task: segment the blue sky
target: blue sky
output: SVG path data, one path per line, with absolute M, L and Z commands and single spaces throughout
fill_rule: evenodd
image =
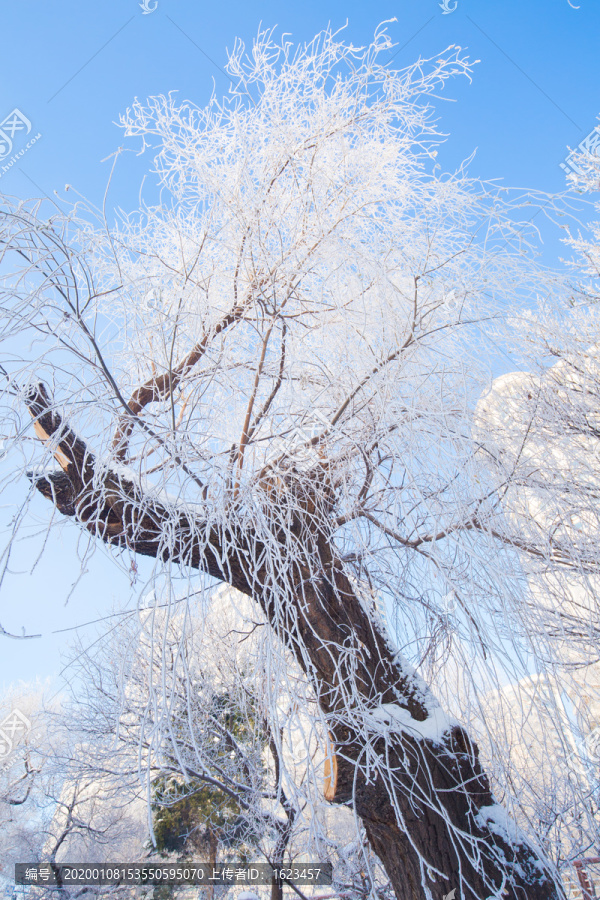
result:
M 453 12 L 444 14 L 439 0 L 374 0 L 370 3 L 310 0 L 298 5 L 263 2 L 194 3 L 189 0 L 159 0 L 154 11 L 144 15 L 138 0 L 24 0 L 4 6 L 2 14 L 3 46 L 0 121 L 17 108 L 32 124 L 29 136 L 42 135 L 0 178 L 0 192 L 23 198 L 63 193 L 66 183 L 97 204 L 102 201 L 111 163 L 107 159 L 125 140 L 115 123 L 134 99 L 174 91 L 202 106 L 209 98 L 215 83 L 218 94 L 227 91 L 226 51 L 238 36 L 250 44 L 260 25 L 277 27 L 302 42 L 330 23 L 334 28 L 348 23 L 346 36 L 356 44 L 368 42 L 380 21 L 395 18 L 388 31 L 397 45 L 390 53 L 399 68 L 457 43 L 476 64 L 472 83 L 460 78 L 449 85 L 437 107 L 441 130 L 450 135 L 439 159 L 450 170 L 477 150 L 468 172 L 484 179 L 498 179 L 506 185 L 550 192 L 564 190 L 566 177 L 559 163 L 596 125 L 600 114 L 600 77 L 598 71 L 600 1 L 580 0 L 576 10 L 565 0 L 446 0 Z M 28 574 L 29 548 L 17 549 L 13 568 L 25 573 L 8 577 L 0 592 L 0 624 L 13 632 L 41 633 L 43 637 L 23 642 L 0 637 L 0 684 L 52 675 L 59 670 L 59 652 L 70 634 L 57 629 L 71 628 L 112 611 L 113 604 L 130 605 L 141 586 L 109 564 L 101 547 L 89 562 L 89 573 L 64 604 L 79 566 L 72 566 L 79 535 L 67 526 L 50 537 L 49 550 L 32 574 Z M 108 199 L 108 207 L 137 207 L 141 162 L 132 154 L 123 154 Z M 540 217 L 547 263 L 558 263 L 560 232 Z M 1 499 L 0 528 L 6 529 L 26 481 Z M 48 519 L 48 509 L 41 499 L 35 507 L 41 524 Z M 17 133 L 13 150 L 23 149 L 26 141 Z M 93 629 L 86 628 L 83 635 L 93 641 Z

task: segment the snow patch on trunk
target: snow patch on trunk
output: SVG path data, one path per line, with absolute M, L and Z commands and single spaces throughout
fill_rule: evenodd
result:
M 517 825 L 511 818 L 503 807 L 495 803 L 494 805 L 482 807 L 475 818 L 476 823 L 482 828 L 486 828 L 498 835 L 510 844 L 520 843 L 524 842 Z
M 408 710 L 394 703 L 385 703 L 366 713 L 367 723 L 372 729 L 381 733 L 390 732 L 406 732 L 417 738 L 435 743 L 440 743 L 456 723 L 452 718 L 446 715 L 440 706 L 433 706 L 430 702 L 429 713 L 425 720 L 419 721 L 413 718 Z

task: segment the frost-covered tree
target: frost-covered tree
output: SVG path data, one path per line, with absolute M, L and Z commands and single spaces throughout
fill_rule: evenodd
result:
M 219 842 L 239 857 L 253 848 L 255 857 L 271 859 L 271 851 L 283 838 L 283 852 L 290 838 L 294 812 L 277 777 L 277 750 L 268 750 L 273 741 L 256 693 L 256 678 L 245 675 L 238 659 L 226 651 L 235 647 L 222 632 L 218 644 L 206 621 L 184 629 L 185 618 L 180 609 L 170 616 L 160 609 L 145 609 L 140 617 L 129 615 L 91 650 L 74 650 L 72 669 L 86 685 L 85 692 L 75 691 L 67 707 L 66 720 L 73 731 L 74 724 L 88 752 L 74 768 L 100 780 L 116 780 L 122 790 L 139 796 L 139 774 L 142 778 L 150 808 L 141 817 L 147 821 L 150 833 L 148 851 L 190 857 L 202 851 L 214 862 Z M 163 709 L 168 708 L 168 728 L 162 729 Z M 223 603 L 219 604 L 219 617 L 223 619 Z
M 600 397 L 600 223 L 591 221 L 586 232 L 568 225 L 564 243 L 578 254 L 569 263 L 575 272 L 570 280 L 568 303 L 557 304 L 551 290 L 542 291 L 534 310 L 516 312 L 505 321 L 498 333 L 510 348 L 521 371 L 511 372 L 495 380 L 489 393 L 479 401 L 476 416 L 477 427 L 489 470 L 498 487 L 495 515 L 487 521 L 497 538 L 516 547 L 534 588 L 534 612 L 529 621 L 539 636 L 550 640 L 545 655 L 580 668 L 600 662 L 599 556 L 600 494 L 600 418 L 598 412 Z M 578 157 L 579 172 L 569 176 L 573 186 L 600 210 L 600 203 L 593 196 L 600 188 L 600 156 L 585 152 Z
M 132 815 L 131 792 L 123 791 L 123 780 L 106 778 L 101 771 L 92 771 L 88 765 L 90 756 L 77 740 L 78 734 L 73 722 L 65 720 L 65 713 L 56 697 L 48 702 L 43 685 L 22 685 L 2 698 L 0 720 L 18 724 L 12 740 L 13 745 L 0 770 L 0 852 L 3 864 L 0 873 L 7 897 L 10 884 L 14 884 L 14 865 L 18 862 L 55 862 L 63 860 L 100 860 L 136 857 L 143 824 Z M 64 898 L 83 896 L 81 888 L 32 885 L 18 889 L 25 897 L 43 900 L 57 896 Z M 123 888 L 100 888 L 86 887 L 86 897 L 109 896 L 121 897 L 126 894 Z
M 22 859 L 35 858 L 41 850 L 40 832 L 47 819 L 46 804 L 49 775 L 46 756 L 43 750 L 48 741 L 44 718 L 41 709 L 41 685 L 21 685 L 20 689 L 11 691 L 3 695 L 0 701 L 0 854 L 2 861 L 0 876 L 3 884 L 12 881 L 14 874 L 14 863 Z
M 52 764 L 63 772 L 64 789 L 53 820 L 48 851 L 58 843 L 56 861 L 97 860 L 99 853 L 114 860 L 180 858 L 206 859 L 213 865 L 218 851 L 219 862 L 260 861 L 283 866 L 311 855 L 310 828 L 302 809 L 322 821 L 322 831 L 329 836 L 325 860 L 333 862 L 336 887 L 356 898 L 366 894 L 363 848 L 351 846 L 352 819 L 346 814 L 346 829 L 327 822 L 326 802 L 321 798 L 319 810 L 307 782 L 305 756 L 314 760 L 319 744 L 299 749 L 298 717 L 304 720 L 306 732 L 314 731 L 306 702 L 301 710 L 291 710 L 301 696 L 286 697 L 282 690 L 264 691 L 266 674 L 260 665 L 260 631 L 246 600 L 246 614 L 222 592 L 207 608 L 196 609 L 187 623 L 189 598 L 184 598 L 167 612 L 164 604 L 122 614 L 124 619 L 88 648 L 77 645 L 70 650 L 67 669 L 76 686 L 51 728 L 70 737 L 71 756 L 52 754 Z M 129 819 L 127 841 L 114 827 L 125 811 Z M 275 882 L 271 888 L 271 900 L 281 900 L 282 888 Z M 292 658 L 287 666 L 290 675 L 301 676 Z M 165 896 L 179 896 L 179 888 L 165 889 Z M 377 872 L 378 888 L 387 881 Z M 271 720 L 273 705 L 279 713 Z
M 541 839 L 558 864 L 594 853 L 600 839 L 600 757 L 597 749 L 600 732 L 600 419 L 600 320 L 598 302 L 600 298 L 600 223 L 592 221 L 586 227 L 567 225 L 564 243 L 577 254 L 568 262 L 573 273 L 564 289 L 569 303 L 557 303 L 549 284 L 544 287 L 533 310 L 515 311 L 497 332 L 520 369 L 496 378 L 489 393 L 479 401 L 475 419 L 496 508 L 487 516 L 487 528 L 498 540 L 515 549 L 530 587 L 519 617 L 527 626 L 539 665 L 536 675 L 509 689 L 520 700 L 507 703 L 515 712 L 503 726 L 501 714 L 494 717 L 515 751 L 510 766 L 522 816 L 538 816 Z M 568 177 L 590 213 L 600 213 L 600 156 L 584 151 L 577 157 L 577 172 Z M 543 721 L 563 724 L 548 728 Z
M 229 795 L 217 786 L 198 779 L 188 784 L 180 777 L 158 777 L 153 784 L 153 828 L 157 851 L 162 852 L 177 852 L 179 856 L 193 858 L 193 850 L 209 850 L 209 863 L 215 866 L 219 847 L 233 849 L 239 854 L 247 856 L 247 849 L 255 846 L 258 836 L 255 824 L 246 816 L 233 791 Z M 262 769 L 261 750 L 266 742 L 257 736 L 253 727 L 255 716 L 251 707 L 247 715 L 236 707 L 230 696 L 215 692 L 212 686 L 205 684 L 194 700 L 192 710 L 184 710 L 185 717 L 191 718 L 209 746 L 206 769 L 209 773 L 211 762 L 217 777 L 228 770 L 229 777 L 239 782 L 240 772 L 231 771 L 231 764 L 250 741 L 250 758 L 254 755 L 252 776 L 255 781 Z
M 495 508 L 480 472 L 480 442 L 470 427 L 476 400 L 489 381 L 487 329 L 508 297 L 523 305 L 531 294 L 532 266 L 522 261 L 523 230 L 498 193 L 435 166 L 440 141 L 428 99 L 444 89 L 448 77 L 470 71 L 458 47 L 399 72 L 384 63 L 391 41 L 381 28 L 367 49 L 354 48 L 329 31 L 299 49 L 261 32 L 249 56 L 239 44 L 229 57 L 232 94 L 201 109 L 166 96 L 135 104 L 122 121 L 127 135 L 157 149 L 153 164 L 161 194 L 115 224 L 84 203 L 64 218 L 37 203 L 5 204 L 0 238 L 5 279 L 2 326 L 6 351 L 7 440 L 24 451 L 32 485 L 66 517 L 136 569 L 135 556 L 151 557 L 167 586 L 180 572 L 201 571 L 207 589 L 221 581 L 252 599 L 271 633 L 262 650 L 274 682 L 284 682 L 309 713 L 327 763 L 325 798 L 352 809 L 400 898 L 441 900 L 455 888 L 462 898 L 555 898 L 562 893 L 549 865 L 495 801 L 474 740 L 442 707 L 412 663 L 431 669 L 445 647 L 446 598 L 451 594 L 464 639 L 486 652 L 507 639 L 506 619 L 522 600 L 523 583 L 513 555 L 485 525 Z M 291 653 L 304 677 L 292 676 L 284 663 Z

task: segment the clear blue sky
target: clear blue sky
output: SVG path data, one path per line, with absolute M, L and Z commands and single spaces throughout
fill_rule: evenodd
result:
M 336 28 L 348 21 L 347 38 L 359 45 L 369 41 L 379 21 L 397 18 L 388 28 L 397 45 L 390 54 L 399 67 L 456 43 L 478 60 L 472 84 L 463 79 L 451 83 L 445 95 L 456 103 L 439 102 L 440 128 L 451 136 L 440 157 L 444 168 L 452 168 L 477 149 L 469 174 L 515 186 L 550 192 L 565 188 L 565 176 L 560 166 L 569 145 L 574 147 L 597 123 L 600 112 L 600 0 L 579 0 L 579 10 L 564 0 L 447 0 L 453 12 L 444 15 L 438 0 L 374 0 L 370 3 L 307 0 L 303 3 L 247 2 L 205 3 L 188 0 L 159 0 L 155 11 L 144 15 L 138 0 L 23 0 L 2 5 L 2 83 L 0 87 L 0 121 L 17 107 L 32 123 L 31 136 L 40 133 L 41 137 L 0 179 L 0 192 L 22 197 L 61 194 L 68 183 L 97 204 L 103 196 L 111 162 L 101 162 L 123 143 L 122 133 L 114 124 L 134 99 L 172 91 L 201 105 L 208 100 L 215 80 L 217 92 L 226 92 L 229 81 L 221 69 L 237 35 L 249 44 L 262 21 L 303 42 L 329 23 Z M 140 583 L 132 593 L 128 578 L 110 566 L 101 547 L 90 564 L 90 572 L 64 604 L 79 567 L 72 562 L 78 546 L 76 529 L 65 527 L 51 539 L 50 549 L 33 574 L 8 577 L 0 592 L 0 623 L 13 632 L 41 633 L 43 637 L 22 643 L 0 637 L 0 684 L 58 672 L 58 654 L 69 633 L 51 634 L 109 612 L 114 603 L 131 603 Z M 126 153 L 109 196 L 109 206 L 136 207 L 139 187 L 139 161 Z M 560 234 L 543 222 L 547 262 L 558 261 Z M 6 528 L 19 497 L 19 488 L 1 498 L 0 528 Z M 17 551 L 14 568 L 25 572 L 30 551 L 25 547 Z M 41 499 L 36 507 L 41 522 L 50 512 Z M 17 135 L 15 151 L 24 144 Z

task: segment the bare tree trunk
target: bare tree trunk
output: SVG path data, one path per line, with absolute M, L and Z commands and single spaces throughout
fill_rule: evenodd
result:
M 281 763 L 277 744 L 272 734 L 269 743 L 275 767 L 275 781 L 277 790 L 281 797 L 281 804 L 286 814 L 286 821 L 282 826 L 275 844 L 270 862 L 275 867 L 283 866 L 285 853 L 290 839 L 295 819 L 297 814 L 296 809 L 289 801 L 281 785 Z M 271 900 L 283 900 L 283 886 L 280 881 L 273 879 L 271 886 Z
M 291 529 L 306 546 L 291 574 L 296 589 L 295 598 L 283 612 L 261 561 L 265 549 L 257 544 L 256 537 L 232 526 L 229 530 L 207 529 L 187 513 L 165 507 L 157 498 L 116 473 L 96 471 L 94 457 L 55 412 L 43 384 L 29 394 L 28 405 L 40 437 L 59 442 L 56 455 L 64 471 L 34 479 L 37 489 L 65 515 L 75 516 L 83 526 L 106 542 L 145 555 L 186 564 L 202 570 L 254 598 L 313 683 L 320 704 L 328 720 L 336 754 L 337 776 L 332 802 L 354 806 L 400 900 L 441 900 L 455 888 L 462 900 L 481 900 L 502 895 L 510 900 L 555 900 L 564 896 L 543 859 L 525 842 L 504 832 L 491 813 L 495 802 L 479 760 L 478 749 L 459 725 L 452 726 L 441 736 L 428 737 L 423 725 L 430 717 L 432 698 L 416 674 L 402 669 L 393 651 L 356 594 L 334 554 L 327 534 L 307 532 L 309 517 Z M 377 711 L 384 704 L 393 704 L 406 713 L 414 726 L 370 737 L 371 752 L 382 762 L 368 777 L 362 764 L 366 742 L 359 712 Z M 350 718 L 344 698 L 344 684 L 351 684 L 359 703 L 356 716 Z M 314 578 L 314 559 L 318 560 L 320 575 Z
M 208 829 L 209 864 L 211 872 L 217 866 L 218 839 L 217 834 L 209 824 Z M 214 896 L 214 883 L 212 883 L 207 887 L 206 894 L 207 900 L 213 900 Z

